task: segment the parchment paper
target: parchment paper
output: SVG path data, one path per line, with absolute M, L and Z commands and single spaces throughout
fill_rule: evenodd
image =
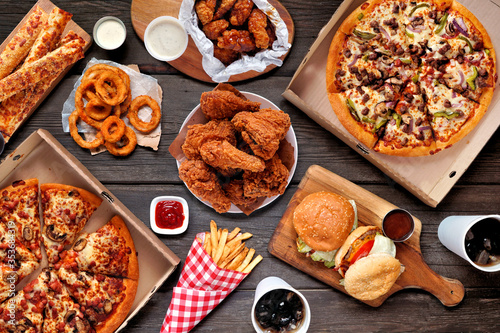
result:
M 63 128 L 64 132 L 69 133 L 69 125 L 68 120 L 69 116 L 75 109 L 75 96 L 76 90 L 80 84 L 83 75 L 87 69 L 96 64 L 102 63 L 118 67 L 123 70 L 129 75 L 132 98 L 142 95 L 148 95 L 158 102 L 161 109 L 162 95 L 162 91 L 156 79 L 147 75 L 141 74 L 137 66 L 125 66 L 111 61 L 103 60 L 99 60 L 92 58 L 88 63 L 84 70 L 81 77 L 75 83 L 74 88 L 63 105 L 62 118 Z M 137 138 L 137 144 L 144 147 L 149 147 L 156 151 L 158 148 L 161 136 L 161 124 L 154 130 L 150 133 L 144 134 L 134 129 L 127 117 L 122 115 L 121 119 L 130 127 L 135 131 Z M 79 132 L 84 133 L 86 140 L 92 140 L 96 134 L 96 130 L 91 126 L 81 121 L 78 126 Z M 151 119 L 151 108 L 144 106 L 138 113 L 140 119 L 147 122 Z M 90 151 L 93 155 L 107 150 L 102 146 Z
M 198 20 L 196 12 L 194 8 L 194 0 L 183 0 L 179 13 L 179 19 L 194 41 L 203 57 L 202 64 L 204 70 L 211 78 L 215 82 L 226 82 L 233 75 L 240 74 L 252 70 L 259 72 L 264 71 L 267 66 L 273 64 L 277 66 L 281 66 L 283 62 L 278 58 L 287 53 L 291 46 L 288 40 L 288 30 L 285 23 L 281 18 L 277 10 L 266 0 L 253 0 L 254 4 L 266 14 L 274 26 L 277 39 L 273 44 L 271 49 L 267 49 L 259 52 L 253 56 L 244 55 L 238 60 L 226 67 L 218 59 L 213 56 L 213 44 L 198 27 Z

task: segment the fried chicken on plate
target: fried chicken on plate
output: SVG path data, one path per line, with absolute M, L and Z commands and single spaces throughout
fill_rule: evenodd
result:
M 201 160 L 184 160 L 179 167 L 179 177 L 184 182 L 191 192 L 202 200 L 208 201 L 217 212 L 222 213 L 227 212 L 231 206 L 231 201 L 226 195 L 221 186 L 214 170 Z
M 276 154 L 269 160 L 265 162 L 266 166 L 264 172 L 255 172 L 245 171 L 243 174 L 243 183 L 244 195 L 249 198 L 266 197 L 270 197 L 283 194 L 288 183 L 289 171 Z
M 222 187 L 233 204 L 240 206 L 248 206 L 254 203 L 258 199 L 255 197 L 249 197 L 245 196 L 243 186 L 245 182 L 241 179 L 233 179 Z
M 200 149 L 200 154 L 204 162 L 213 167 L 219 170 L 232 169 L 237 169 L 246 170 L 254 172 L 262 172 L 265 168 L 265 163 L 261 158 L 248 154 L 238 149 L 226 140 L 222 141 L 211 141 L 202 145 Z
M 241 132 L 242 138 L 250 147 L 255 155 L 259 156 L 266 160 L 270 159 L 278 150 L 281 140 L 283 140 L 291 125 L 290 117 L 284 111 L 269 109 L 263 109 L 257 112 L 241 112 L 237 114 L 232 118 L 232 122 L 236 129 Z
M 249 101 L 238 96 L 233 92 L 225 90 L 215 90 L 202 93 L 200 100 L 200 106 L 204 114 L 207 119 L 220 119 L 233 117 L 236 114 L 241 111 L 247 111 L 254 112 L 259 110 L 261 103 Z
M 189 129 L 186 136 L 184 144 L 182 145 L 182 149 L 187 159 L 202 159 L 199 150 L 204 143 L 215 140 L 220 141 L 225 140 L 235 146 L 237 142 L 236 137 L 236 130 L 230 121 L 226 120 L 212 120 L 205 124 L 197 124 L 189 126 Z

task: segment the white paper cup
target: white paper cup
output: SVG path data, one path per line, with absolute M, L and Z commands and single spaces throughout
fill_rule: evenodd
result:
M 472 261 L 466 253 L 465 244 L 465 238 L 468 231 L 472 226 L 478 222 L 488 218 L 496 219 L 500 222 L 500 215 L 483 215 L 479 216 L 450 216 L 444 219 L 440 224 L 438 230 L 438 237 L 441 243 L 447 248 L 467 261 L 473 266 L 481 271 L 492 272 L 500 271 L 500 263 L 495 265 L 483 266 L 478 265 Z
M 252 323 L 256 332 L 259 333 L 265 332 L 258 323 L 256 319 L 255 313 L 255 309 L 256 305 L 260 298 L 269 292 L 273 290 L 282 289 L 289 290 L 293 292 L 299 296 L 302 302 L 304 309 L 303 318 L 301 322 L 301 325 L 298 330 L 294 331 L 294 333 L 306 333 L 310 324 L 311 318 L 311 313 L 308 302 L 304 296 L 298 291 L 292 287 L 282 279 L 278 277 L 268 277 L 260 281 L 256 288 L 251 314 Z

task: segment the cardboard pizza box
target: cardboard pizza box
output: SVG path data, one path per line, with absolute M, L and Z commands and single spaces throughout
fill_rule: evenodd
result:
M 338 137 L 389 176 L 429 206 L 436 207 L 447 194 L 473 161 L 500 125 L 500 82 L 497 82 L 494 96 L 486 114 L 476 127 L 463 139 L 451 147 L 432 156 L 414 157 L 399 157 L 380 154 L 364 146 L 341 125 L 328 100 L 326 89 L 326 76 L 325 72 L 329 48 L 334 35 L 342 22 L 352 11 L 364 2 L 363 0 L 345 0 L 334 14 L 326 26 L 322 29 L 313 45 L 294 75 L 283 95 L 286 99 L 290 101 L 323 127 Z M 460 0 L 481 22 L 488 32 L 495 47 L 500 47 L 500 22 L 498 18 L 500 14 L 500 0 L 480 1 L 480 6 L 477 0 Z
M 0 189 L 10 185 L 13 181 L 21 179 L 38 178 L 40 184 L 47 183 L 58 183 L 70 185 L 85 189 L 99 196 L 104 200 L 89 220 L 83 231 L 88 232 L 93 232 L 105 224 L 115 215 L 121 216 L 125 222 L 132 236 L 138 256 L 140 277 L 135 300 L 128 316 L 116 332 L 124 328 L 128 322 L 148 301 L 151 297 L 174 271 L 181 260 L 140 220 L 87 170 L 84 165 L 70 153 L 46 130 L 40 129 L 32 134 L 11 153 L 5 159 L 0 165 Z M 16 289 L 21 288 L 40 273 L 42 268 L 47 267 L 47 260 L 43 251 L 44 257 L 39 269 L 21 282 Z

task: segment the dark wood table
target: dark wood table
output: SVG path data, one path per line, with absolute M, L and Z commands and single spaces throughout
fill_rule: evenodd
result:
M 124 332 L 159 332 L 186 255 L 196 233 L 207 230 L 211 219 L 228 228 L 239 227 L 254 234 L 251 244 L 265 258 L 233 293 L 195 328 L 192 332 L 253 332 L 250 311 L 256 286 L 266 276 L 278 276 L 302 292 L 309 301 L 312 313 L 310 332 L 353 331 L 500 331 L 500 273 L 485 273 L 478 271 L 461 258 L 446 249 L 438 240 L 437 231 L 440 222 L 449 215 L 474 215 L 500 213 L 500 131 L 496 132 L 466 172 L 436 209 L 429 207 L 396 183 L 333 135 L 325 130 L 281 96 L 318 33 L 337 9 L 341 1 L 323 0 L 310 1 L 282 0 L 295 22 L 296 34 L 292 49 L 283 66 L 255 79 L 235 84 L 236 88 L 264 96 L 290 115 L 299 145 L 299 158 L 295 175 L 285 194 L 270 205 L 249 216 L 217 213 L 197 200 L 179 179 L 175 161 L 167 151 L 187 114 L 198 104 L 200 93 L 212 89 L 214 85 L 194 80 L 177 71 L 168 64 L 151 58 L 132 27 L 130 16 L 131 1 L 85 1 L 55 0 L 56 5 L 74 14 L 73 20 L 91 34 L 95 22 L 102 16 L 113 15 L 123 20 L 127 28 L 127 41 L 118 51 L 106 51 L 93 44 L 84 59 L 78 62 L 19 131 L 12 137 L 2 157 L 11 152 L 37 128 L 47 129 L 140 219 L 149 227 L 149 204 L 158 195 L 175 195 L 185 197 L 190 207 L 190 226 L 183 235 L 159 238 L 182 259 L 181 265 L 128 325 Z M 408 289 L 393 295 L 380 307 L 372 308 L 320 282 L 270 255 L 267 250 L 269 240 L 306 170 L 313 164 L 322 166 L 355 183 L 394 204 L 407 209 L 422 221 L 421 247 L 424 259 L 437 274 L 460 280 L 466 288 L 465 298 L 458 306 L 447 308 L 431 295 L 416 289 Z M 157 78 L 164 92 L 161 143 L 157 152 L 140 147 L 128 158 L 117 158 L 107 153 L 93 156 L 79 146 L 61 129 L 61 107 L 85 65 L 92 57 L 111 60 L 124 64 L 138 64 L 141 71 Z M 12 1 L 0 0 L 0 40 L 4 39 L 33 5 L 35 1 Z

